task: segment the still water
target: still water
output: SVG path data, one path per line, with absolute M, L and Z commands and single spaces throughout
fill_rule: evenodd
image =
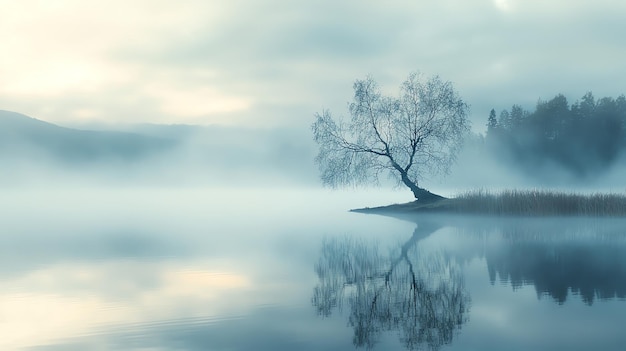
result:
M 0 350 L 421 350 L 623 350 L 626 344 L 626 221 L 579 219 L 501 219 L 431 216 L 395 218 L 346 212 L 350 208 L 410 200 L 393 193 L 334 193 L 316 190 L 176 188 L 142 189 L 71 187 L 60 188 L 34 187 L 2 190 L 0 208 Z

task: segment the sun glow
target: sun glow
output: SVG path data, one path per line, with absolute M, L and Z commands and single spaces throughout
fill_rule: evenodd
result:
M 3 335 L 0 341 L 0 350 L 15 349 L 20 346 L 43 344 L 59 339 L 77 337 L 120 324 L 131 325 L 173 319 L 210 316 L 221 312 L 219 302 L 246 292 L 253 284 L 247 275 L 211 269 L 216 264 L 209 262 L 195 262 L 193 270 L 185 266 L 125 262 L 121 263 L 104 263 L 87 266 L 57 265 L 34 271 L 20 277 L 0 282 L 0 305 L 3 315 L 0 324 Z M 97 290 L 99 294 L 91 293 Z
M 514 8 L 513 0 L 494 0 L 494 4 L 500 11 L 505 12 L 511 12 L 515 9 Z

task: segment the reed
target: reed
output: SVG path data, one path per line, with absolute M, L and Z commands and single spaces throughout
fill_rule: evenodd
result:
M 499 192 L 492 192 L 485 190 L 475 190 L 458 195 L 451 203 L 451 210 L 463 213 L 490 214 L 497 215 L 546 216 L 626 216 L 626 194 L 604 193 L 584 194 L 568 193 L 545 190 L 507 190 Z

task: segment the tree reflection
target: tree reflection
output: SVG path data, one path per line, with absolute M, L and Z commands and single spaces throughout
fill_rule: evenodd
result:
M 469 296 L 466 291 L 459 267 L 440 252 L 424 251 L 419 249 L 418 241 L 439 228 L 433 224 L 421 224 L 415 230 L 410 239 L 387 254 L 377 245 L 353 238 L 329 239 L 323 243 L 320 260 L 314 268 L 320 280 L 314 291 L 312 302 L 320 315 L 329 316 L 334 309 L 349 308 L 348 324 L 354 328 L 353 342 L 355 346 L 371 348 L 375 345 L 381 333 L 387 331 L 398 331 L 402 341 L 408 350 L 416 350 L 424 346 L 436 350 L 452 341 L 454 333 L 466 322 L 469 305 Z
M 515 218 L 457 222 L 460 236 L 464 238 L 479 238 L 473 246 L 469 240 L 463 245 L 464 253 L 457 252 L 453 253 L 458 260 L 476 255 L 485 258 L 491 284 L 500 283 L 509 285 L 515 290 L 523 286 L 530 285 L 535 287 L 538 298 L 551 297 L 557 304 L 565 304 L 572 295 L 591 307 L 597 300 L 626 299 L 626 219 L 596 218 Z
M 626 263 L 625 246 L 614 243 L 564 242 L 559 243 L 541 242 L 536 241 L 526 242 L 515 241 L 500 249 L 485 252 L 491 283 L 494 284 L 498 273 L 501 282 L 508 282 L 515 288 L 533 283 L 539 297 L 543 295 L 549 295 L 559 304 L 565 303 L 570 292 L 581 297 L 582 301 L 591 306 L 596 299 L 626 298 Z

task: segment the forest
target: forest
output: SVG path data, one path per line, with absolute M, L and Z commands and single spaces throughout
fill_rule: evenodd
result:
M 538 171 L 548 166 L 557 166 L 577 177 L 583 179 L 597 175 L 607 170 L 619 160 L 620 155 L 626 148 L 626 98 L 623 94 L 616 98 L 608 97 L 597 99 L 589 91 L 581 99 L 570 104 L 565 96 L 560 94 L 547 101 L 539 100 L 534 111 L 529 111 L 516 104 L 509 110 L 502 110 L 498 116 L 493 108 L 488 118 L 485 146 L 499 161 L 510 161 L 522 172 L 540 177 L 543 173 Z

